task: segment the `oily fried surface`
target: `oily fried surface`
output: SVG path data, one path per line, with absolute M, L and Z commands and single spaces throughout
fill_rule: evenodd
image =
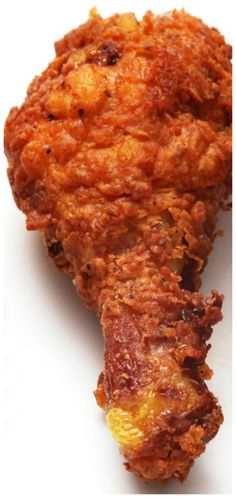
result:
M 222 420 L 222 413 L 217 401 L 207 388 L 203 379 L 209 379 L 212 373 L 205 363 L 212 327 L 221 317 L 222 297 L 215 291 L 205 299 L 197 292 L 200 285 L 199 275 L 212 248 L 217 212 L 230 190 L 231 130 L 231 50 L 217 30 L 208 28 L 199 20 L 183 12 L 174 12 L 158 17 L 148 12 L 139 23 L 132 14 L 117 15 L 105 20 L 94 13 L 87 23 L 71 32 L 55 44 L 56 58 L 40 76 L 35 78 L 29 87 L 27 97 L 21 108 L 13 108 L 8 116 L 5 129 L 5 148 L 9 164 L 8 174 L 17 206 L 27 215 L 27 229 L 41 231 L 49 254 L 58 268 L 70 275 L 85 303 L 96 311 L 101 321 L 105 342 L 105 368 L 99 379 L 96 395 L 97 401 L 107 411 L 107 422 L 125 457 L 127 467 L 145 480 L 155 479 L 162 481 L 172 477 L 184 479 L 195 458 L 203 452 L 206 444 L 216 433 Z

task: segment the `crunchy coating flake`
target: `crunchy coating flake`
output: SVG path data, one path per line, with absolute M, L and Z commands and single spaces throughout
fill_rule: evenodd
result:
M 132 13 L 113 16 L 104 20 L 94 10 L 87 23 L 72 31 L 55 44 L 56 57 L 41 76 L 35 78 L 29 87 L 27 97 L 21 108 L 13 108 L 8 116 L 5 129 L 5 148 L 9 163 L 8 173 L 16 204 L 27 215 L 27 229 L 41 231 L 50 257 L 58 268 L 71 276 L 78 292 L 87 306 L 95 310 L 101 321 L 105 343 L 105 368 L 100 376 L 95 394 L 98 404 L 106 410 L 108 425 L 120 446 L 126 461 L 126 467 L 146 481 L 153 479 L 164 481 L 172 476 L 183 481 L 196 458 L 204 451 L 206 443 L 215 436 L 223 419 L 220 406 L 203 381 L 211 377 L 212 372 L 205 363 L 212 326 L 221 319 L 222 297 L 214 290 L 208 298 L 199 295 L 200 275 L 211 249 L 214 238 L 217 213 L 230 191 L 231 137 L 231 48 L 216 29 L 210 29 L 199 20 L 182 11 L 175 11 L 158 17 L 149 12 L 138 22 Z

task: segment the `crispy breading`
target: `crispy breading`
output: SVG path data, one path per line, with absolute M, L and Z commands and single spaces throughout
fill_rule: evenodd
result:
M 158 17 L 149 12 L 138 22 L 132 13 L 113 16 L 104 20 L 94 12 L 88 22 L 68 34 L 55 44 L 56 58 L 40 76 L 35 78 L 29 87 L 27 97 L 22 106 L 11 110 L 5 126 L 5 148 L 9 163 L 8 175 L 17 205 L 27 215 L 27 229 L 41 231 L 50 257 L 58 268 L 71 276 L 78 292 L 87 306 L 95 310 L 101 322 L 105 343 L 105 366 L 95 393 L 98 404 L 106 410 L 107 422 L 125 457 L 126 467 L 147 481 L 154 479 L 161 481 L 173 477 L 183 481 L 194 461 L 204 450 L 207 442 L 215 436 L 223 419 L 220 406 L 203 381 L 213 374 L 205 362 L 213 325 L 221 319 L 222 297 L 214 290 L 209 298 L 201 296 L 199 275 L 205 264 L 214 239 L 217 213 L 230 191 L 231 137 L 231 49 L 219 32 L 184 12 L 174 11 Z

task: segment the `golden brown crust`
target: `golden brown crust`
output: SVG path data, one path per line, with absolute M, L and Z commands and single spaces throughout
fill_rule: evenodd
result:
M 6 122 L 5 133 L 5 148 L 9 163 L 8 175 L 17 205 L 27 215 L 27 229 L 42 232 L 50 257 L 59 269 L 69 274 L 86 305 L 95 310 L 101 321 L 105 342 L 105 368 L 99 379 L 96 394 L 97 403 L 106 410 L 108 424 L 119 444 L 126 461 L 126 467 L 147 481 L 154 479 L 161 481 L 173 477 L 183 481 L 196 458 L 204 451 L 205 445 L 216 433 L 222 421 L 222 414 L 218 402 L 203 383 L 212 376 L 205 360 L 213 324 L 221 319 L 222 296 L 213 291 L 211 296 L 204 298 L 199 294 L 200 274 L 211 250 L 214 238 L 217 212 L 230 191 L 231 135 L 231 49 L 217 30 L 208 28 L 199 20 L 183 12 L 174 11 L 158 17 L 148 12 L 139 23 L 133 14 L 116 15 L 106 20 L 97 15 L 56 43 L 56 58 L 40 76 L 35 78 L 29 87 L 27 97 L 21 108 L 13 108 Z

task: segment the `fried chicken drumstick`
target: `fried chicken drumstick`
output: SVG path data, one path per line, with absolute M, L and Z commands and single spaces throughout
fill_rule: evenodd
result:
M 101 322 L 105 343 L 105 368 L 99 379 L 95 394 L 98 404 L 105 409 L 108 426 L 120 446 L 127 468 L 145 480 L 163 481 L 172 477 L 183 481 L 196 458 L 204 451 L 207 442 L 215 436 L 223 419 L 220 405 L 203 381 L 211 377 L 211 371 L 205 362 L 212 326 L 221 319 L 222 297 L 215 290 L 208 298 L 199 294 L 200 276 L 214 239 L 217 213 L 230 191 L 231 131 L 231 50 L 217 30 L 209 28 L 200 21 L 184 12 L 175 11 L 158 17 L 148 12 L 139 23 L 133 14 L 116 15 L 104 21 L 94 10 L 87 23 L 72 31 L 55 44 L 56 57 L 44 72 L 32 81 L 23 107 L 12 109 L 5 124 L 5 148 L 9 164 L 8 173 L 16 204 L 27 215 L 27 229 L 41 231 L 49 255 L 59 269 L 71 276 L 78 292 L 87 306 L 96 312 Z

